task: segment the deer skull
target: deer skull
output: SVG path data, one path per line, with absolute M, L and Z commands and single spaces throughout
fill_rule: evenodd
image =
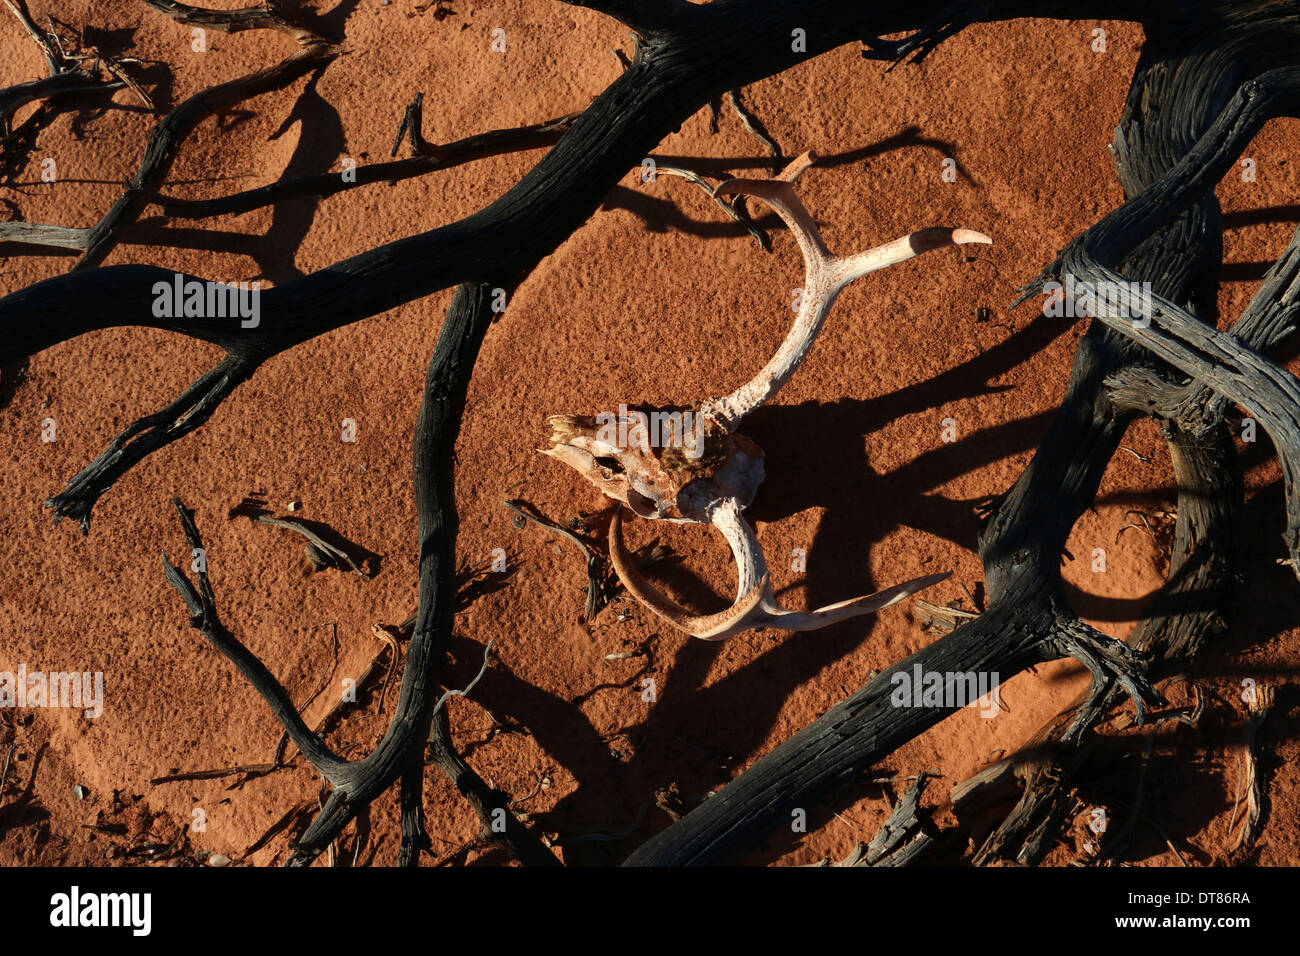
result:
M 646 519 L 713 525 L 730 544 L 738 569 L 737 596 L 732 606 L 719 614 L 697 616 L 680 607 L 650 584 L 636 569 L 621 537 L 621 507 L 616 509 L 609 531 L 611 561 L 621 581 L 633 597 L 677 628 L 702 639 L 722 640 L 748 629 L 767 626 L 788 630 L 811 630 L 887 607 L 950 576 L 944 573 L 917 578 L 876 593 L 805 612 L 787 610 L 776 603 L 763 551 L 743 514 L 764 478 L 762 449 L 735 430 L 746 415 L 773 397 L 803 362 L 840 291 L 855 279 L 931 250 L 964 243 L 992 243 L 986 235 L 965 229 L 928 228 L 844 259 L 830 254 L 813 220 L 794 192 L 792 181 L 815 161 L 815 153 L 805 153 L 773 180 L 732 179 L 719 184 L 714 195 L 752 195 L 772 207 L 791 229 L 804 256 L 806 271 L 803 302 L 790 333 L 764 368 L 752 379 L 729 394 L 686 409 L 621 409 L 594 417 L 550 416 L 551 442 L 542 452 L 570 466 L 609 498 Z

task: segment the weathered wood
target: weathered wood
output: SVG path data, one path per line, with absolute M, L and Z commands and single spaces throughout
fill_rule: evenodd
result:
M 607 0 L 582 4 L 619 16 L 639 33 L 635 59 L 514 188 L 467 219 L 378 247 L 265 293 L 260 326 L 246 329 L 236 320 L 153 317 L 153 285 L 174 273 L 137 264 L 94 269 L 159 186 L 186 131 L 206 112 L 324 65 L 331 48 L 313 42 L 278 67 L 187 102 L 160 127 L 129 190 L 90 233 L 81 269 L 0 299 L 0 365 L 91 330 L 129 324 L 163 328 L 223 346 L 229 356 L 157 415 L 141 421 L 98 461 L 64 511 L 88 521 L 92 503 L 133 463 L 199 424 L 267 358 L 326 332 L 459 283 L 429 366 L 413 448 L 420 556 L 419 604 L 395 714 L 380 744 L 360 761 L 342 761 L 310 736 L 275 679 L 221 625 L 204 575 L 198 591 L 173 567 L 167 571 L 201 629 L 255 683 L 305 755 L 335 788 L 288 862 L 309 865 L 379 793 L 400 780 L 404 863 L 413 862 L 425 840 L 419 768 L 432 730 L 439 761 L 471 800 L 486 807 L 491 798 L 453 753 L 447 728 L 433 723 L 455 601 L 453 449 L 476 356 L 490 321 L 492 291 L 512 288 L 590 217 L 607 191 L 669 132 L 712 99 L 846 42 L 862 39 L 873 57 L 921 56 L 968 23 L 1029 16 L 1143 19 L 1149 35 L 1116 142 L 1116 163 L 1129 201 L 1070 246 L 1048 272 L 1106 281 L 1151 281 L 1159 301 L 1149 330 L 1110 317 L 1095 323 L 1081 342 L 1059 412 L 1027 470 L 987 513 L 978 538 L 990 605 L 984 613 L 880 675 L 636 851 L 627 862 L 660 866 L 734 861 L 782 820 L 951 714 L 956 706 L 895 706 L 892 675 L 912 670 L 986 673 L 1001 681 L 1041 660 L 1073 654 L 1094 673 L 1090 695 L 1045 730 L 1050 743 L 1076 745 L 1123 688 L 1139 708 L 1159 701 L 1135 647 L 1164 659 L 1190 654 L 1224 619 L 1240 476 L 1226 433 L 1210 411 L 1222 412 L 1225 397 L 1256 410 L 1284 456 L 1291 523 L 1287 541 L 1300 562 L 1300 515 L 1294 478 L 1300 453 L 1300 388 L 1258 352 L 1291 333 L 1297 253 L 1291 249 L 1232 337 L 1197 321 L 1212 317 L 1222 233 L 1212 187 L 1263 121 L 1294 110 L 1297 85 L 1295 3 L 883 2 L 869 8 L 833 0 L 721 0 L 706 5 Z M 1200 511 L 1189 501 L 1159 616 L 1131 647 L 1083 626 L 1068 604 L 1058 565 L 1071 527 L 1095 497 L 1101 477 L 1133 415 L 1169 412 L 1165 423 L 1180 480 L 1207 501 Z M 999 853 L 1037 856 L 1062 813 L 1058 790 L 1031 783 L 992 847 Z M 530 833 L 518 825 L 508 844 L 521 860 L 544 863 Z M 150 2 L 181 18 L 212 14 L 165 0 Z M 1039 767 L 1069 771 L 1069 751 Z M 803 29 L 808 49 L 795 52 L 789 37 Z
M 1265 119 L 1292 109 L 1292 74 L 1277 64 L 1297 55 L 1294 17 L 1273 5 L 1202 8 L 1181 20 L 1148 20 L 1148 40 L 1117 135 L 1116 164 L 1130 200 L 1068 249 L 1051 276 L 1073 272 L 1080 280 L 1149 281 L 1171 319 L 1144 335 L 1126 320 L 1096 322 L 1082 341 L 1061 409 L 1033 460 L 1011 491 L 998 500 L 979 540 L 990 606 L 981 616 L 883 675 L 760 761 L 705 804 L 631 854 L 628 864 L 668 865 L 727 862 L 788 815 L 789 809 L 886 755 L 948 712 L 891 715 L 883 703 L 888 677 L 910 661 L 936 671 L 995 669 L 1004 680 L 1033 657 L 1033 647 L 1070 649 L 1059 638 L 1075 624 L 1060 583 L 1059 557 L 1071 528 L 1092 497 L 1138 403 L 1116 402 L 1107 381 L 1138 371 L 1162 376 L 1159 392 L 1169 392 L 1168 373 L 1149 369 L 1151 359 L 1121 336 L 1131 336 L 1208 387 L 1263 401 L 1269 423 L 1288 442 L 1297 405 L 1294 380 L 1240 344 L 1195 321 L 1193 310 L 1207 307 L 1213 317 L 1222 230 L 1212 189 Z M 1133 645 L 1162 659 L 1187 659 L 1209 632 L 1222 632 L 1235 563 L 1235 517 L 1241 496 L 1240 472 L 1222 422 L 1188 416 L 1168 427 L 1175 468 L 1181 481 L 1179 551 L 1158 615 Z M 1063 814 L 1061 781 L 1068 778 L 1073 751 L 1055 755 L 1046 745 L 1076 744 L 1115 697 L 1123 666 L 1108 676 L 1096 671 L 1089 695 L 1046 727 L 1029 746 L 1023 800 L 986 843 L 980 859 L 1007 854 L 1028 863 L 1040 857 Z M 1252 333 L 1274 342 L 1289 332 L 1291 250 L 1245 319 L 1271 331 Z M 1233 360 L 1230 374 L 1175 347 L 1182 337 L 1219 360 Z M 1120 272 L 1099 270 L 1083 249 L 1120 265 Z

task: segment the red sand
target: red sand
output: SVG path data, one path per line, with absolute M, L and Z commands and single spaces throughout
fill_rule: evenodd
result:
M 353 673 L 379 649 L 370 625 L 403 621 L 414 607 L 417 570 L 409 448 L 423 373 L 450 290 L 314 340 L 269 362 L 197 433 L 152 456 L 100 501 L 88 539 L 69 522 L 54 529 L 42 504 L 132 420 L 165 404 L 217 357 L 214 348 L 160 332 L 124 328 L 83 336 L 39 354 L 0 421 L 3 564 L 0 568 L 0 666 L 105 672 L 105 715 L 0 710 L 0 751 L 17 746 L 0 810 L 0 865 L 141 862 L 129 849 L 174 839 L 201 808 L 207 826 L 187 846 L 243 860 L 246 849 L 291 807 L 316 800 L 319 780 L 301 764 L 230 790 L 232 779 L 150 784 L 160 774 L 268 761 L 280 728 L 235 670 L 193 631 L 158 557 L 184 550 L 170 496 L 196 509 L 224 619 L 301 701 L 329 669 L 332 626 L 344 650 L 339 675 Z M 1033 304 L 1008 313 L 1016 288 L 1123 197 L 1106 152 L 1143 35 L 1130 24 L 1025 22 L 968 28 L 921 64 L 886 73 L 848 46 L 745 90 L 745 99 L 789 155 L 813 148 L 827 159 L 797 187 L 834 251 L 852 252 L 927 225 L 965 226 L 994 236 L 993 248 L 941 251 L 852 285 L 840 299 L 810 357 L 774 403 L 745 427 L 767 452 L 767 479 L 751 512 L 786 606 L 820 605 L 938 570 L 956 574 L 922 596 L 944 604 L 980 586 L 971 503 L 1009 487 L 1029 459 L 1060 397 L 1083 325 L 1037 319 Z M 514 574 L 459 618 L 449 685 L 464 686 L 492 637 L 498 657 L 471 701 L 450 702 L 454 739 L 476 769 L 551 836 L 628 828 L 653 793 L 674 783 L 691 807 L 892 662 L 930 642 L 907 605 L 816 633 L 749 633 L 717 647 L 679 635 L 624 598 L 583 625 L 584 564 L 571 546 L 533 526 L 514 530 L 501 499 L 522 496 L 559 522 L 602 504 L 568 469 L 537 454 L 548 413 L 589 413 L 621 402 L 686 403 L 728 391 L 762 365 L 786 331 L 803 268 L 791 237 L 778 229 L 772 256 L 730 226 L 696 188 L 667 176 L 643 185 L 632 171 L 593 218 L 526 280 L 483 344 L 457 449 L 458 555 L 474 563 L 507 549 Z M 443 20 L 411 0 L 342 2 L 347 51 L 319 77 L 249 103 L 256 114 L 224 130 L 208 120 L 190 138 L 168 181 L 171 195 L 214 196 L 288 177 L 386 158 L 405 102 L 424 92 L 425 135 L 435 143 L 582 109 L 621 69 L 610 49 L 632 49 L 625 32 L 604 17 L 556 4 L 454 2 Z M 150 212 L 108 263 L 146 262 L 214 278 L 285 281 L 386 241 L 460 219 L 509 188 L 540 151 L 235 217 L 168 224 Z M 1298 652 L 1293 580 L 1278 566 L 1277 467 L 1265 453 L 1251 456 L 1253 566 L 1235 637 L 1204 655 L 1198 678 L 1213 694 L 1213 720 L 1156 761 L 1177 785 L 1149 798 L 1165 834 L 1190 863 L 1213 863 L 1227 843 L 1238 778 L 1233 727 L 1241 676 L 1284 682 Z M 1152 424 L 1138 424 L 1116 459 L 1092 511 L 1074 528 L 1065 573 L 1084 617 L 1109 634 L 1127 636 L 1166 571 L 1166 559 L 1127 509 L 1173 509 L 1168 452 Z M 74 227 L 95 223 L 137 165 L 153 121 L 141 112 L 110 111 L 82 124 L 65 114 L 42 134 L 20 183 L 0 191 L 15 218 Z M 941 771 L 926 800 L 946 825 L 948 788 L 1024 741 L 1085 685 L 1083 668 L 1065 660 L 1013 678 L 1001 691 L 1009 711 L 990 721 L 965 710 L 891 756 L 878 775 Z M 133 3 L 68 0 L 57 13 L 66 23 L 132 32 L 129 55 L 168 64 L 160 106 L 271 63 L 293 47 L 274 33 L 208 34 L 208 53 L 189 51 L 188 30 Z M 1296 193 L 1295 122 L 1272 122 L 1257 140 L 1258 182 L 1222 184 L 1228 263 L 1271 263 L 1296 227 L 1294 206 L 1247 226 L 1231 215 L 1287 204 Z M 808 834 L 776 836 L 747 863 L 792 865 L 843 856 L 889 814 L 885 790 L 864 784 L 810 809 Z M 297 537 L 225 515 L 254 490 L 282 514 L 287 501 L 384 557 L 377 578 L 308 569 Z M 1258 858 L 1265 864 L 1300 863 L 1294 701 L 1285 698 L 1259 736 L 1272 808 Z M 724 607 L 734 571 L 720 537 L 634 522 L 630 541 L 664 540 L 685 558 L 660 580 L 692 607 Z M 766 154 L 726 107 L 716 136 L 702 110 L 656 151 L 710 173 L 762 173 Z M 436 861 L 505 863 L 500 851 L 459 851 L 479 829 L 470 807 L 429 767 L 426 806 Z M 398 842 L 395 790 L 375 802 L 364 863 L 393 864 Z M 389 719 L 373 700 L 329 737 L 345 753 L 367 753 Z M 44 75 L 35 46 L 6 24 L 0 85 Z M 0 293 L 67 271 L 72 258 L 6 258 Z M 567 863 L 616 862 L 634 843 L 580 842 L 561 852 Z M 1141 827 L 1130 857 L 1142 865 L 1176 862 L 1164 839 Z M 1235 278 L 1223 285 L 1224 316 L 1239 314 L 1257 282 Z M 284 859 L 287 833 L 246 859 L 259 866 Z M 60 182 L 39 183 L 44 156 L 57 158 Z M 507 28 L 507 54 L 489 52 L 490 30 Z M 940 420 L 952 417 L 961 440 L 941 443 Z M 635 841 L 668 822 L 652 808 Z M 1097 25 L 1108 30 L 1108 53 L 1088 48 Z M 958 159 L 959 182 L 942 181 L 943 157 Z M 341 419 L 357 421 L 357 443 L 340 442 Z M 45 417 L 57 420 L 57 443 L 39 441 Z M 1106 573 L 1090 570 L 1092 548 L 1107 549 Z M 1077 847 L 1062 843 L 1049 862 L 1068 863 Z M 642 701 L 643 679 L 656 681 L 657 703 Z M 806 574 L 783 557 L 807 549 Z M 648 657 L 605 659 L 643 646 Z

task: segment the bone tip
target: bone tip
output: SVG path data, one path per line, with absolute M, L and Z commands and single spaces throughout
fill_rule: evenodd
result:
M 969 229 L 954 229 L 943 227 L 933 227 L 918 230 L 905 238 L 913 254 L 916 255 L 953 245 L 973 243 L 992 244 L 993 239 L 983 234 Z

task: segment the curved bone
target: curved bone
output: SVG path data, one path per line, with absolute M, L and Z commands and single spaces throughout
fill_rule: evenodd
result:
M 748 629 L 766 627 L 792 631 L 813 630 L 882 609 L 949 577 L 949 572 L 914 579 L 875 593 L 804 612 L 787 610 L 776 603 L 764 555 L 752 528 L 733 499 L 722 499 L 710 513 L 710 522 L 721 531 L 731 547 L 738 568 L 737 597 L 731 607 L 717 614 L 701 616 L 692 614 L 671 600 L 647 581 L 636 568 L 622 540 L 620 508 L 615 511 L 609 530 L 610 555 L 616 573 L 630 594 L 671 625 L 695 637 L 719 642 Z
M 815 223 L 790 184 L 816 160 L 811 151 L 794 160 L 775 180 L 732 179 L 716 187 L 715 197 L 737 194 L 757 196 L 773 208 L 789 226 L 805 258 L 806 274 L 804 298 L 794 324 L 781 347 L 755 378 L 729 395 L 702 403 L 698 412 L 728 434 L 719 457 L 700 470 L 669 466 L 654 454 L 644 428 L 628 433 L 630 449 L 607 444 L 589 423 L 566 416 L 551 416 L 552 447 L 543 451 L 574 468 L 616 503 L 624 503 L 644 518 L 714 524 L 728 541 L 737 565 L 737 596 L 729 609 L 712 615 L 694 615 L 674 602 L 640 575 L 622 541 L 621 506 L 617 504 L 609 531 L 611 561 L 618 576 L 631 595 L 676 628 L 703 639 L 719 641 L 751 628 L 766 627 L 800 631 L 815 629 L 882 609 L 949 577 L 949 573 L 925 576 L 871 594 L 808 611 L 790 611 L 776 603 L 765 558 L 754 531 L 741 513 L 762 478 L 761 452 L 734 430 L 744 416 L 776 394 L 805 358 L 840 290 L 859 277 L 935 249 L 969 242 L 992 243 L 986 235 L 968 230 L 926 229 L 843 259 L 829 252 Z M 606 456 L 617 460 L 619 468 L 600 462 Z
M 615 509 L 609 532 L 610 558 L 617 575 L 631 596 L 676 628 L 696 637 L 717 641 L 723 640 L 753 625 L 745 623 L 756 610 L 765 596 L 763 582 L 757 582 L 745 592 L 740 593 L 731 607 L 724 611 L 711 615 L 695 615 L 676 604 L 655 588 L 636 569 L 632 556 L 623 544 L 621 529 L 621 505 Z
M 938 228 L 924 229 L 846 258 L 835 257 L 824 244 L 816 223 L 796 195 L 790 182 L 816 158 L 814 153 L 806 153 L 788 167 L 777 180 L 729 179 L 715 189 L 716 196 L 742 194 L 757 197 L 772 207 L 791 229 L 804 257 L 806 270 L 803 300 L 794 325 L 772 359 L 751 380 L 726 396 L 704 402 L 700 411 L 730 431 L 735 429 L 743 417 L 772 398 L 794 373 L 808 353 L 840 291 L 855 279 L 938 248 L 967 243 L 992 243 L 992 239 L 973 230 Z

